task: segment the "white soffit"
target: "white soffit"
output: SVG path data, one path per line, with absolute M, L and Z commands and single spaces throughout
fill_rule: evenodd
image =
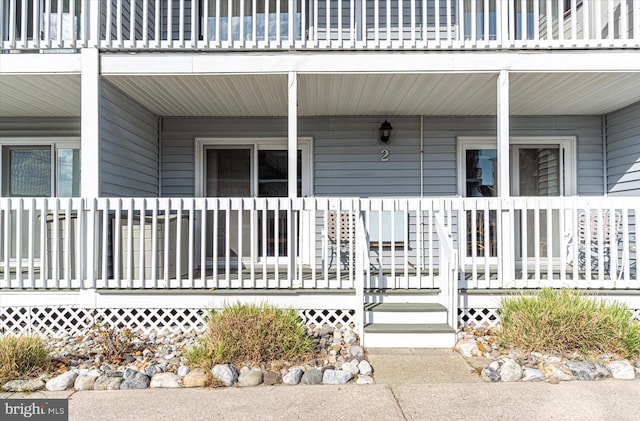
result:
M 155 113 L 164 116 L 287 116 L 287 75 L 164 75 L 142 76 L 128 76 L 106 76 L 105 79 L 113 84 L 129 96 Z
M 81 108 L 80 75 L 44 75 L 34 74 L 26 75 L 2 74 L 0 78 L 0 117 L 65 117 L 80 116 Z
M 298 99 L 299 103 L 299 116 L 376 115 L 496 115 L 496 76 L 492 74 L 300 74 Z
M 621 72 L 619 73 L 529 73 L 511 74 L 510 81 L 510 114 L 515 115 L 598 115 L 611 112 L 636 102 L 640 101 L 640 72 Z

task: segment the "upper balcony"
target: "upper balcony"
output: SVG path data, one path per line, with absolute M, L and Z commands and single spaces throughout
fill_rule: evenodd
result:
M 348 50 L 438 50 L 640 48 L 640 0 L 199 0 L 2 0 L 0 7 L 0 50 L 27 50 L 74 49 L 86 47 L 98 47 L 105 50 Z

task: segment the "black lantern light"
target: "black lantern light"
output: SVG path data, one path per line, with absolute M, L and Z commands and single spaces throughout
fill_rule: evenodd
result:
M 380 138 L 381 142 L 385 144 L 389 142 L 390 138 L 391 131 L 393 128 L 389 122 L 385 119 L 385 120 L 381 125 L 379 129 Z

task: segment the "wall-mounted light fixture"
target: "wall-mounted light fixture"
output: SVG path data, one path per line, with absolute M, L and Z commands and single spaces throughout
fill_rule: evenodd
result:
M 385 144 L 389 142 L 390 138 L 391 131 L 393 128 L 389 122 L 385 119 L 385 120 L 381 125 L 379 129 L 380 138 L 381 142 Z

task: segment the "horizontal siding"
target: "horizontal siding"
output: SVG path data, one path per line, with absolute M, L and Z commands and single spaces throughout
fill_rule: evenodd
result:
M 606 116 L 607 167 L 607 187 L 610 195 L 640 195 L 640 103 L 635 104 L 610 114 Z
M 157 124 L 157 117 L 147 109 L 132 100 L 120 91 L 108 83 L 104 82 L 101 89 L 102 93 L 100 108 L 100 195 L 107 197 L 111 196 L 142 197 L 157 196 L 159 192 L 159 170 Z
M 79 117 L 63 118 L 48 118 L 28 117 L 22 118 L 9 117 L 0 119 L 0 137 L 80 137 L 81 128 Z
M 298 123 L 299 137 L 309 136 L 314 139 L 313 163 L 314 167 L 314 195 L 319 196 L 418 196 L 420 192 L 420 119 L 416 117 L 395 117 L 390 121 L 394 128 L 388 145 L 380 144 L 377 130 L 384 117 L 323 117 L 319 118 L 301 118 Z M 242 138 L 287 137 L 287 120 L 282 118 L 236 119 L 193 118 L 166 118 L 163 125 L 162 168 L 162 196 L 194 196 L 194 137 Z M 496 119 L 489 117 L 434 117 L 424 119 L 424 191 L 426 196 L 457 196 L 457 136 L 496 136 Z M 604 185 L 601 118 L 597 116 L 570 116 L 566 117 L 511 117 L 511 136 L 577 136 L 578 175 L 578 195 L 603 195 Z M 389 150 L 389 161 L 381 162 L 381 149 Z

